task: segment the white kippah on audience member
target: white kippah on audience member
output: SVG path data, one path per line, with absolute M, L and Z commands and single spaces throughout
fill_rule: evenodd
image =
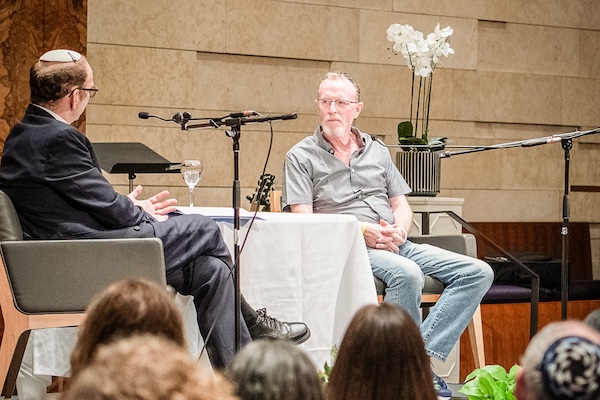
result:
M 75 62 L 81 59 L 81 54 L 75 51 L 71 50 L 59 49 L 55 49 L 57 50 L 52 50 L 45 53 L 40 57 L 39 61 L 52 62 Z

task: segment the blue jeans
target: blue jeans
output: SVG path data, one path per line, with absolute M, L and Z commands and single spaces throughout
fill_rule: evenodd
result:
M 487 292 L 493 281 L 493 271 L 489 265 L 483 261 L 426 244 L 417 244 L 407 241 L 400 247 L 398 254 L 383 250 L 368 249 L 373 274 L 387 285 L 384 301 L 399 304 L 406 310 L 420 327 L 427 353 L 444 361 L 467 326 L 482 298 Z M 446 286 L 440 298 L 432 308 L 426 319 L 421 324 L 420 307 L 422 290 L 424 283 L 424 275 L 429 275 L 441 281 Z

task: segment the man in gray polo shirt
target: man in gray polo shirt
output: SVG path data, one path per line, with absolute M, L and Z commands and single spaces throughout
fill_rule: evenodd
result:
M 301 213 L 336 213 L 354 215 L 360 221 L 374 275 L 386 283 L 385 301 L 399 304 L 405 308 L 420 327 L 428 355 L 444 361 L 466 327 L 481 300 L 491 285 L 493 278 L 492 269 L 483 261 L 454 253 L 433 246 L 415 244 L 407 240 L 408 230 L 412 224 L 412 212 L 405 195 L 411 191 L 394 164 L 388 150 L 370 136 L 351 126 L 362 110 L 359 87 L 349 74 L 329 73 L 320 84 L 316 101 L 321 123 L 312 136 L 305 138 L 287 153 L 284 168 L 283 205 L 285 209 Z M 422 325 L 419 310 L 424 273 L 444 282 L 446 289 Z M 450 398 L 451 394 L 442 379 L 435 376 L 439 398 Z

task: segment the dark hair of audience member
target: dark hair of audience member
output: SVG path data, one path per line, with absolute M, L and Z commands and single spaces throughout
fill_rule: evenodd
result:
M 284 340 L 259 340 L 245 346 L 234 358 L 228 372 L 228 376 L 234 385 L 235 393 L 242 400 L 324 400 L 322 385 L 317 373 L 317 369 L 305 352 L 294 344 Z
M 88 308 L 85 320 L 79 328 L 77 341 L 71 355 L 71 377 L 76 376 L 92 359 L 99 345 L 107 344 L 116 339 L 145 333 L 157 335 L 172 341 L 181 347 L 186 348 L 182 318 L 173 298 L 167 292 L 167 288 L 146 280 L 131 280 L 127 279 L 112 284 L 94 298 Z
M 95 356 L 88 365 L 83 368 L 73 380 L 61 398 L 63 400 L 223 400 L 236 400 L 231 384 L 220 375 L 203 371 L 185 349 L 170 340 L 149 334 L 117 340 L 109 344 L 100 346 Z
M 327 388 L 327 396 L 329 400 L 395 400 L 400 399 L 423 400 L 437 400 L 437 395 L 434 389 L 430 364 L 419 329 L 405 310 L 395 304 L 384 303 L 380 305 L 367 305 L 360 309 L 353 318 L 340 345 Z

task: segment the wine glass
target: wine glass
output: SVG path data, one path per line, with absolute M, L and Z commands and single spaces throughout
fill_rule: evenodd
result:
M 203 163 L 199 160 L 183 160 L 180 170 L 182 175 L 185 182 L 189 188 L 190 196 L 190 207 L 194 207 L 194 189 L 197 184 L 200 180 L 202 176 L 203 168 Z

